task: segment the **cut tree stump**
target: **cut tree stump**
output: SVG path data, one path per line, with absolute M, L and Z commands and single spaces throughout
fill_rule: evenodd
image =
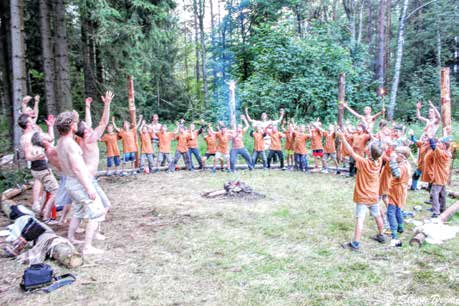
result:
M 417 232 L 413 238 L 409 241 L 409 244 L 412 246 L 416 246 L 421 247 L 424 243 L 427 236 L 422 232 Z

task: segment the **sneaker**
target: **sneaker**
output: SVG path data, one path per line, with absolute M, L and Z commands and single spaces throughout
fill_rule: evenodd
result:
M 433 219 L 440 217 L 439 216 L 439 214 L 433 213 L 431 217 Z
M 330 172 L 326 169 L 322 169 L 321 172 L 322 173 L 327 174 Z
M 400 240 L 396 239 L 391 239 L 390 246 L 395 247 L 402 247 L 402 242 Z
M 358 245 L 357 247 L 355 246 L 350 242 L 346 243 L 341 244 L 342 248 L 350 250 L 356 252 L 360 251 L 360 247 Z
M 340 175 L 341 173 L 341 171 L 337 170 L 336 173 L 336 175 Z
M 126 172 L 122 172 L 120 176 L 124 177 L 129 175 L 128 174 L 127 172 Z
M 59 223 L 59 222 L 54 219 L 50 218 L 50 219 L 45 220 L 42 222 L 48 225 L 55 225 Z
M 404 228 L 403 227 L 399 227 L 397 231 L 397 232 L 401 234 L 404 233 Z
M 286 169 L 288 168 L 284 167 L 280 169 L 283 171 L 288 170 Z
M 159 173 L 161 171 L 158 169 L 156 169 L 152 172 L 155 173 Z
M 425 204 L 430 205 L 433 203 L 430 201 L 424 201 Z
M 106 177 L 107 176 L 109 177 L 113 175 L 111 171 L 107 171 L 106 173 Z
M 371 239 L 372 239 L 380 243 L 385 243 L 386 241 L 386 236 L 383 234 L 378 234 L 376 235 L 371 237 Z

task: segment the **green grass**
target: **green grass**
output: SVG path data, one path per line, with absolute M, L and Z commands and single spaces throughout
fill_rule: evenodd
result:
M 113 203 L 113 209 L 104 229 L 109 239 L 101 245 L 106 251 L 105 257 L 89 258 L 87 266 L 74 270 L 79 282 L 52 296 L 36 295 L 25 297 L 9 293 L 0 298 L 1 304 L 15 303 L 42 304 L 46 302 L 56 304 L 81 304 L 96 305 L 101 303 L 147 305 L 172 304 L 201 305 L 307 305 L 338 304 L 429 304 L 442 303 L 457 304 L 459 261 L 459 237 L 438 246 L 428 245 L 418 248 L 409 246 L 408 242 L 412 235 L 412 225 L 407 224 L 405 233 L 400 236 L 404 244 L 402 249 L 376 243 L 369 238 L 375 231 L 374 221 L 367 217 L 360 254 L 341 249 L 340 244 L 350 240 L 353 234 L 354 208 L 352 201 L 353 180 L 332 175 L 291 173 L 293 172 L 269 171 L 239 172 L 233 175 L 226 174 L 192 173 L 181 171 L 171 174 L 143 175 L 136 178 L 110 179 L 103 182 L 103 186 Z M 200 197 L 201 192 L 219 189 L 230 178 L 243 180 L 267 197 L 256 201 L 247 201 L 238 199 L 210 200 Z M 421 203 L 428 197 L 425 191 L 409 192 L 407 211 L 415 205 L 429 206 Z M 418 220 L 427 217 L 429 213 L 425 210 L 416 216 Z M 459 225 L 459 220 L 454 218 L 453 224 Z

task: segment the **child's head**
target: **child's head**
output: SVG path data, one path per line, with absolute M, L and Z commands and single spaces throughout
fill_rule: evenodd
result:
M 189 127 L 189 128 L 192 132 L 195 128 L 195 126 L 192 122 Z
M 113 124 L 112 125 L 111 123 L 107 125 L 107 131 L 108 133 L 112 133 L 114 129 Z
M 75 133 L 76 136 L 83 138 L 85 138 L 85 137 L 88 133 L 92 131 L 92 130 L 85 122 L 81 120 L 78 124 L 77 130 Z
M 379 127 L 381 131 L 382 130 L 387 127 L 388 127 L 388 122 L 386 120 L 382 119 L 379 123 Z
M 164 133 L 167 132 L 167 128 L 168 130 L 167 125 L 163 125 L 165 124 L 161 125 L 160 130 L 160 131 Z
M 185 134 L 186 129 L 184 125 L 180 125 L 179 130 L 179 132 L 183 134 L 184 132 Z
M 409 147 L 405 146 L 400 146 L 395 149 L 395 153 L 397 154 L 396 159 L 397 162 L 399 163 L 408 159 L 410 155 L 410 151 Z
M 372 141 L 369 146 L 370 148 L 370 153 L 371 159 L 375 160 L 375 161 L 379 159 L 381 156 L 383 152 L 383 150 L 380 142 L 378 141 Z
M 151 116 L 151 121 L 156 123 L 157 121 L 158 123 L 159 117 L 157 114 L 153 114 L 152 118 Z
M 267 114 L 264 112 L 261 114 L 261 117 L 262 121 L 266 121 L 268 118 Z
M 430 109 L 429 107 L 429 111 L 428 115 L 429 119 L 434 119 L 435 117 L 435 110 L 431 107 Z
M 370 106 L 366 106 L 364 109 L 364 114 L 367 115 L 371 115 L 372 110 Z
M 129 130 L 130 128 L 130 123 L 129 122 L 125 120 L 123 123 L 123 127 L 125 130 Z
M 331 124 L 328 126 L 329 133 L 330 132 L 334 132 L 335 130 L 335 126 Z
M 278 128 L 277 125 L 272 125 L 272 130 L 274 133 L 278 132 Z
M 259 133 L 263 133 L 263 128 L 261 126 L 257 126 L 256 131 Z
M 362 132 L 366 130 L 366 127 L 364 123 L 359 123 L 357 126 L 357 130 L 358 132 Z
M 290 123 L 288 127 L 288 131 L 291 132 L 295 131 L 294 130 L 294 124 Z
M 18 119 L 18 124 L 22 129 L 26 129 L 28 126 L 32 125 L 32 118 L 27 114 L 24 113 L 20 115 Z
M 299 131 L 302 133 L 306 132 L 305 131 L 305 125 L 303 124 L 299 126 Z

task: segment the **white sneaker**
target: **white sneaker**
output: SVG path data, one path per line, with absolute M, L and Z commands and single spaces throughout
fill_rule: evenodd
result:
M 400 247 L 402 246 L 402 242 L 400 240 L 396 239 L 392 239 L 390 243 L 390 246 L 395 247 Z
M 322 169 L 321 173 L 327 174 L 330 172 L 326 169 Z

